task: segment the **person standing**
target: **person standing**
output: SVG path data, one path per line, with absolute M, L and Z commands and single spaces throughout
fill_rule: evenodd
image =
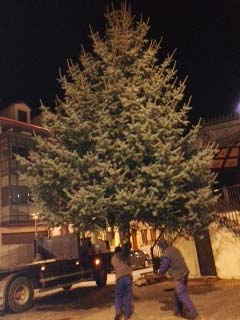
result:
M 178 249 L 172 246 L 168 245 L 165 239 L 161 239 L 158 241 L 158 245 L 162 251 L 162 256 L 160 260 L 160 265 L 158 270 L 158 274 L 162 275 L 167 272 L 173 280 L 175 284 L 175 288 L 173 300 L 174 304 L 174 314 L 177 316 L 183 316 L 183 305 L 187 310 L 187 319 L 199 319 L 196 309 L 188 295 L 187 287 L 189 270 L 182 255 Z
M 111 260 L 112 265 L 116 274 L 115 302 L 115 306 L 116 312 L 114 320 L 121 320 L 123 315 L 125 320 L 129 320 L 132 313 L 132 270 L 128 262 L 128 256 L 125 251 L 121 249 L 118 245 L 115 249 L 115 252 Z

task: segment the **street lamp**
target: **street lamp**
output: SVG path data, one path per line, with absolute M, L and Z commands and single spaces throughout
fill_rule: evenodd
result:
M 39 217 L 39 212 L 35 212 L 37 213 L 32 213 L 31 215 L 34 221 L 35 231 L 35 235 L 34 239 L 35 247 L 34 245 L 35 250 L 34 255 L 36 259 L 38 252 L 38 235 L 37 228 Z

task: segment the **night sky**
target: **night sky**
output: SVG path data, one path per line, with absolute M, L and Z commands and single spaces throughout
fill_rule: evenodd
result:
M 41 99 L 45 105 L 54 106 L 55 97 L 61 93 L 57 79 L 60 67 L 65 72 L 67 58 L 78 59 L 82 43 L 87 50 L 91 50 L 91 43 L 89 39 L 89 24 L 96 31 L 104 31 L 105 21 L 104 14 L 107 5 L 113 3 L 117 5 L 121 1 L 93 0 L 0 0 L 0 99 L 1 108 L 15 101 L 23 101 L 31 106 L 34 115 L 37 111 Z M 187 95 L 192 95 L 192 108 L 191 117 L 194 121 L 200 117 L 209 118 L 234 112 L 240 98 L 240 0 L 164 0 L 130 0 L 133 13 L 139 18 L 142 12 L 144 19 L 150 18 L 151 30 L 148 37 L 159 40 L 163 38 L 160 58 L 177 48 L 175 57 L 180 78 L 189 77 L 187 84 Z

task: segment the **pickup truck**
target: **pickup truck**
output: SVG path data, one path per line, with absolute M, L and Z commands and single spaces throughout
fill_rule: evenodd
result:
M 38 259 L 26 264 L 16 266 L 3 269 L 0 269 L 0 310 L 7 310 L 14 313 L 23 312 L 31 308 L 34 300 L 34 289 L 41 291 L 48 290 L 54 288 L 62 288 L 65 290 L 70 290 L 73 284 L 83 281 L 90 281 L 95 280 L 98 287 L 105 287 L 107 279 L 107 274 L 111 269 L 111 252 L 101 252 L 95 253 L 89 245 L 84 244 L 77 234 L 72 234 L 68 238 L 65 236 L 58 236 L 51 239 L 41 239 L 42 241 L 38 243 L 38 249 L 40 253 L 40 258 L 38 254 Z

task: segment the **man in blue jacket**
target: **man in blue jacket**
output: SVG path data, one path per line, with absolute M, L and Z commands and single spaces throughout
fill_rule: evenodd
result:
M 188 310 L 187 319 L 199 319 L 196 309 L 189 297 L 187 290 L 187 286 L 189 270 L 182 255 L 178 249 L 174 247 L 169 245 L 163 238 L 158 241 L 159 248 L 162 249 L 162 255 L 158 272 L 158 274 L 162 275 L 167 272 L 173 280 L 175 284 L 174 299 L 173 298 L 174 304 L 174 314 L 177 316 L 183 316 L 183 305 Z

